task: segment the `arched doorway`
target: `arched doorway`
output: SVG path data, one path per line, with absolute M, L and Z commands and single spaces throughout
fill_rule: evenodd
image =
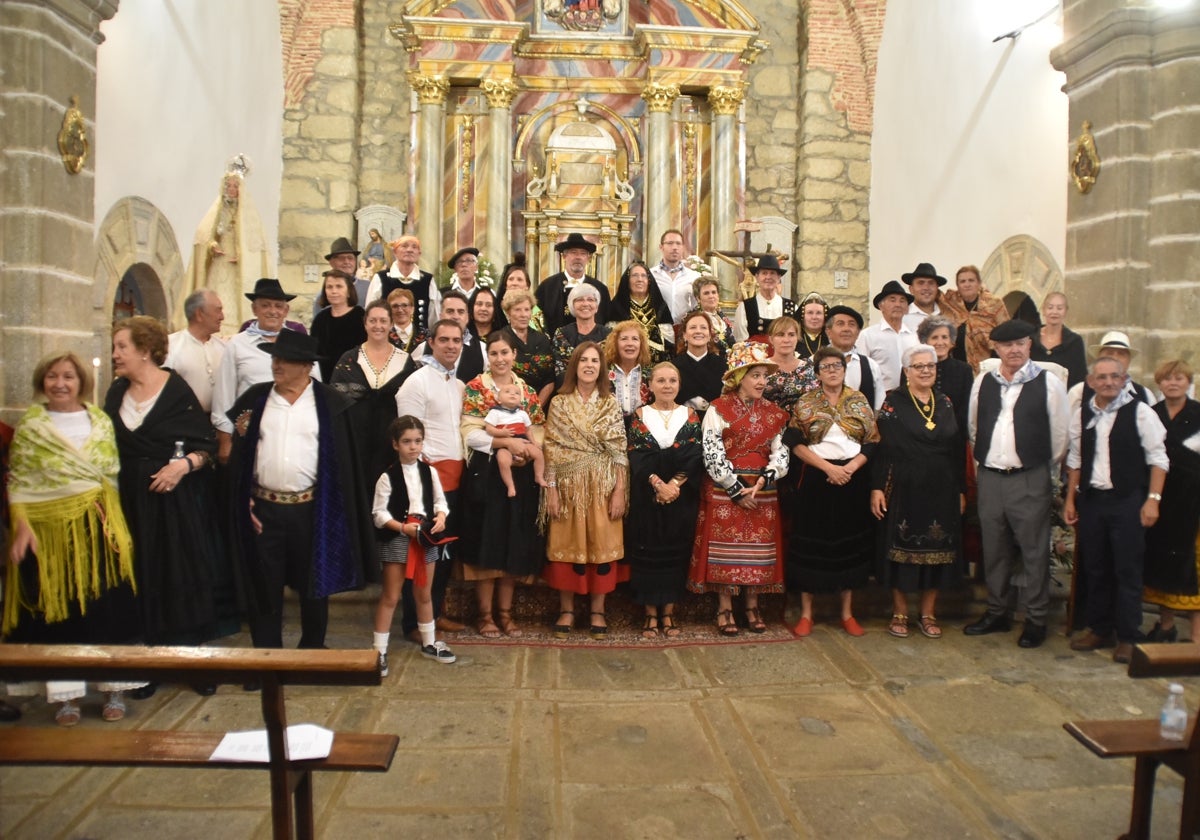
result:
M 162 282 L 153 268 L 145 263 L 135 263 L 122 274 L 112 301 L 112 322 L 136 315 L 149 315 L 165 322 L 167 318 L 167 304 Z
M 1049 249 L 1036 238 L 1028 235 L 1017 235 L 1008 238 L 995 249 L 983 265 L 981 279 L 985 287 L 1004 300 L 1010 315 L 1037 323 L 1038 313 L 1041 301 L 1052 292 L 1063 290 L 1063 273 Z

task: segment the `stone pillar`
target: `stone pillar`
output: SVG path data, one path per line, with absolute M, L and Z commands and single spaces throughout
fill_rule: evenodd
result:
M 39 358 L 52 350 L 73 349 L 89 364 L 94 356 L 107 357 L 108 334 L 94 330 L 94 307 L 111 307 L 107 289 L 95 289 L 94 183 L 97 46 L 103 39 L 98 26 L 117 12 L 117 0 L 97 0 L 85 4 L 70 0 L 36 0 L 30 3 L 0 3 L 0 75 L 4 81 L 0 104 L 4 141 L 0 153 L 0 310 L 4 313 L 0 330 L 0 413 L 12 424 L 32 398 L 29 377 Z M 82 131 L 60 137 L 68 112 Z M 69 152 L 87 151 L 68 166 L 59 143 Z
M 442 212 L 445 104 L 450 85 L 445 77 L 423 75 L 414 72 L 409 78 L 410 85 L 417 94 L 419 105 L 419 121 L 418 134 L 419 160 L 417 176 L 417 235 L 420 240 L 424 262 L 428 265 L 440 264 L 442 251 L 441 240 Z
M 647 105 L 647 128 L 644 224 L 643 258 L 648 259 L 661 238 L 663 232 L 672 227 L 670 215 L 671 208 L 670 191 L 674 181 L 671 164 L 670 138 L 671 132 L 670 116 L 675 102 L 679 95 L 678 85 L 651 82 L 646 85 L 641 94 Z
M 512 133 L 511 105 L 518 88 L 511 78 L 484 79 L 479 86 L 489 103 L 489 147 L 487 161 L 487 205 L 486 238 L 482 246 L 494 265 L 501 266 L 509 262 L 513 250 L 511 237 Z
M 1090 121 L 1101 166 L 1096 181 L 1088 193 L 1080 193 L 1063 165 L 1068 194 L 1065 284 L 1071 304 L 1070 323 L 1091 345 L 1108 329 L 1125 329 L 1141 352 L 1134 360 L 1135 373 L 1145 379 L 1158 361 L 1181 356 L 1195 363 L 1200 342 L 1200 227 L 1200 168 L 1196 164 L 1197 139 L 1200 135 L 1200 9 L 1194 5 L 1173 12 L 1147 5 L 1114 4 L 1109 0 L 1080 0 L 1064 9 L 1064 42 L 1051 53 L 1052 64 L 1068 77 L 1064 88 L 1070 99 L 1070 147 L 1064 163 L 1071 160 L 1084 120 Z
M 738 170 L 736 117 L 744 97 L 744 88 L 740 86 L 713 86 L 709 91 L 708 100 L 713 112 L 712 140 L 711 203 L 711 245 L 715 250 L 732 250 L 735 246 L 735 226 L 737 211 L 736 179 Z M 715 261 L 715 267 L 720 280 L 723 300 L 741 299 L 736 285 L 741 281 L 740 271 L 736 272 L 723 261 Z

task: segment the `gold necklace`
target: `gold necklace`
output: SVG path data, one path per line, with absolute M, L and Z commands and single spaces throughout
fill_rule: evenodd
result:
M 665 429 L 669 428 L 670 420 L 673 415 L 675 408 L 673 407 L 664 411 L 651 404 L 649 407 L 658 414 L 663 424 Z
M 932 430 L 936 427 L 936 423 L 932 420 L 936 409 L 936 403 L 932 393 L 930 399 L 929 407 L 927 411 L 910 390 L 910 398 L 917 409 L 921 417 L 926 421 L 924 425 L 928 430 Z

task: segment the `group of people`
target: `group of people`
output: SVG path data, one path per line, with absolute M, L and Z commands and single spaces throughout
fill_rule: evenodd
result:
M 861 312 L 811 294 L 796 303 L 779 293 L 786 269 L 771 255 L 754 267 L 759 291 L 725 318 L 716 279 L 687 265 L 682 232 L 664 233 L 658 264 L 631 263 L 613 293 L 586 270 L 597 247 L 575 232 L 557 245 L 564 269 L 533 287 L 521 254 L 505 267 L 495 291 L 479 282 L 477 248 L 461 248 L 447 261 L 452 280 L 440 289 L 420 266 L 420 241 L 408 235 L 387 245 L 393 262 L 371 278 L 363 309 L 353 277 L 358 253 L 344 237 L 333 242 L 311 331 L 286 319 L 293 296 L 266 277 L 247 295 L 255 317 L 228 341 L 221 339 L 222 301 L 202 288 L 185 301 L 186 328 L 170 336 L 152 317 L 132 317 L 113 326 L 113 382 L 101 408 L 88 403 L 92 374 L 73 353 L 52 354 L 33 373 L 35 400 L 12 438 L 8 487 L 12 525 L 2 630 L 8 640 L 199 644 L 234 631 L 244 609 L 255 646 L 282 646 L 284 587 L 300 596 L 300 647 L 324 647 L 328 596 L 377 580 L 382 586 L 371 639 L 385 674 L 395 609 L 402 605 L 401 631 L 433 662 L 456 661 L 441 634 L 465 628 L 442 613 L 451 572 L 474 586 L 479 635 L 521 637 L 513 612 L 515 587 L 541 580 L 560 593 L 554 635 L 607 637 L 606 596 L 624 582 L 644 611 L 643 638 L 676 637 L 676 606 L 690 593 L 716 593 L 715 631 L 728 636 L 768 629 L 759 596 L 789 591 L 800 597 L 797 637 L 813 632 L 815 595 L 837 595 L 843 631 L 861 636 L 851 597 L 873 577 L 894 593 L 890 635 L 940 637 L 936 596 L 963 574 L 963 514 L 969 500 L 978 508 L 989 609 L 964 630 L 973 636 L 1009 630 L 1014 606 L 1025 615 L 1019 645 L 1036 648 L 1046 639 L 1051 515 L 1065 462 L 1064 518 L 1079 525 L 1084 630 L 1071 644 L 1078 651 L 1114 645 L 1120 662 L 1139 635 L 1144 567 L 1148 599 L 1163 605 L 1157 636 L 1174 638 L 1173 612 L 1200 610 L 1195 547 L 1200 511 L 1200 405 L 1187 397 L 1193 372 L 1179 360 L 1156 370 L 1162 401 L 1128 379 L 1129 338 L 1111 332 L 1081 373 L 1081 341 L 1065 327 L 1066 298 L 1048 297 L 1043 327 L 1011 320 L 971 265 L 959 270 L 954 291 L 928 262 L 886 285 L 872 301 L 882 320 L 866 330 Z M 65 726 L 79 721 L 78 685 L 52 692 Z M 125 692 L 154 688 L 111 685 L 103 716 L 123 716 Z

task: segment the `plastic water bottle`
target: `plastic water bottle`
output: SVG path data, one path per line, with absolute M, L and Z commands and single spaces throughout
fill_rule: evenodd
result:
M 174 442 L 174 452 L 170 460 L 180 460 L 186 457 L 184 450 L 184 443 L 181 439 Z
M 1183 686 L 1177 683 L 1170 683 L 1169 688 L 1169 693 L 1160 713 L 1160 735 L 1162 739 L 1173 741 L 1183 741 L 1186 737 L 1188 725 L 1188 715 L 1184 695 Z

